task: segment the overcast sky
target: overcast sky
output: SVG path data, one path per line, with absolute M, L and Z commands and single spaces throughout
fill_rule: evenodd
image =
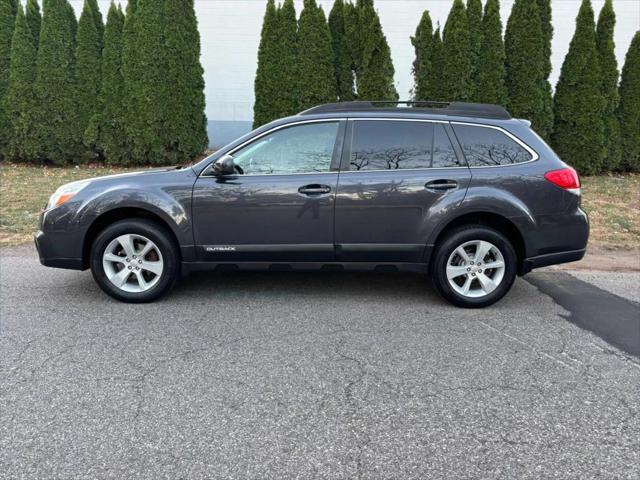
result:
M 195 0 L 202 45 L 202 62 L 205 72 L 208 120 L 225 120 L 248 121 L 252 120 L 253 88 L 260 31 L 266 0 Z M 408 99 L 412 85 L 411 66 L 414 56 L 410 40 L 424 10 L 429 9 L 433 21 L 444 24 L 453 0 L 374 0 L 380 16 L 383 29 L 389 43 L 396 72 L 395 81 L 401 99 Z M 554 33 L 552 49 L 553 70 L 550 81 L 555 85 L 575 27 L 575 19 L 581 2 L 577 0 L 554 0 L 553 5 L 553 17 Z M 621 68 L 625 53 L 636 30 L 640 29 L 640 0 L 614 0 L 614 7 L 617 17 L 615 34 L 616 54 Z M 514 1 L 501 0 L 501 7 L 504 26 Z M 317 0 L 327 14 L 334 0 Z M 106 19 L 109 1 L 100 0 L 99 5 Z M 71 0 L 72 4 L 79 16 L 82 6 L 82 0 Z M 596 17 L 605 1 L 593 1 Z M 302 0 L 295 0 L 298 15 L 302 7 Z

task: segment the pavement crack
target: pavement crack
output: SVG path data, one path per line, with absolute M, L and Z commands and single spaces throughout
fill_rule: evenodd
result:
M 355 377 L 350 380 L 344 387 L 343 391 L 347 406 L 350 419 L 350 428 L 355 441 L 356 450 L 356 456 L 355 460 L 356 466 L 356 478 L 360 479 L 364 476 L 363 467 L 363 456 L 364 450 L 369 444 L 371 440 L 365 433 L 357 428 L 356 423 L 360 408 L 355 395 L 355 390 L 356 386 L 362 383 L 367 373 L 364 363 L 356 357 L 345 354 L 341 350 L 344 346 L 345 341 L 344 338 L 340 338 L 336 347 L 335 352 L 342 360 L 351 363 L 355 365 L 357 371 Z
M 629 363 L 631 366 L 640 370 L 640 362 L 633 357 L 624 353 L 624 352 L 612 348 L 604 347 L 599 345 L 594 342 L 590 342 L 590 344 L 601 352 L 605 354 L 613 356 L 619 359 Z
M 561 338 L 561 347 L 558 353 L 560 355 L 580 365 L 581 366 L 585 366 L 585 363 L 567 351 L 567 344 L 565 340 Z
M 133 364 L 129 362 L 130 364 L 135 365 L 136 368 L 142 371 L 141 375 L 135 378 L 133 388 L 138 400 L 134 415 L 134 421 L 137 421 L 141 415 L 145 399 L 143 392 L 147 379 L 153 374 L 162 366 L 177 360 L 186 358 L 189 356 L 199 352 L 209 350 L 209 348 L 192 348 L 160 360 L 155 363 L 152 367 L 148 368 Z
M 34 338 L 26 342 L 25 342 L 20 350 L 13 360 L 15 365 L 9 372 L 12 376 L 17 374 L 22 369 L 20 363 L 23 357 L 29 348 L 38 340 L 38 338 Z M 10 340 L 15 341 L 14 338 Z
M 488 329 L 496 333 L 522 345 L 540 357 L 540 356 L 552 361 L 564 367 L 577 372 L 578 370 L 571 365 L 543 351 L 538 350 L 531 344 L 519 338 L 504 332 L 497 328 L 484 322 L 485 321 L 478 320 L 478 323 L 484 326 Z

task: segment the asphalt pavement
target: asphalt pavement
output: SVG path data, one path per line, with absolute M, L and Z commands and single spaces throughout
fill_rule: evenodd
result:
M 198 274 L 183 280 L 167 298 L 149 305 L 124 305 L 109 298 L 96 287 L 90 273 L 50 269 L 40 266 L 31 246 L 0 249 L 0 479 L 194 478 L 229 479 L 318 479 L 638 478 L 640 456 L 640 359 L 572 321 L 572 313 L 527 281 L 519 278 L 510 294 L 498 305 L 482 310 L 458 310 L 439 299 L 423 276 L 407 274 L 287 273 Z

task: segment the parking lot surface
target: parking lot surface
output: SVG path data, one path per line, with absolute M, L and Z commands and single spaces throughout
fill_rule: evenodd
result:
M 120 305 L 99 290 L 88 273 L 43 268 L 30 246 L 0 249 L 0 478 L 115 478 L 309 479 L 384 478 L 637 478 L 640 461 L 640 358 L 623 352 L 568 320 L 569 313 L 527 281 L 519 278 L 512 292 L 498 305 L 482 310 L 459 310 L 439 300 L 423 276 L 402 274 L 268 273 L 198 274 L 183 280 L 167 298 L 150 305 Z

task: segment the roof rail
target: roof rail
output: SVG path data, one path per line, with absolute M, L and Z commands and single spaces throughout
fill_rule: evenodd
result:
M 405 111 L 414 111 L 418 110 L 422 113 L 440 114 L 497 119 L 511 119 L 509 112 L 499 105 L 476 103 L 434 101 L 428 100 L 426 101 L 351 101 L 325 104 L 313 107 L 298 114 L 303 115 L 357 111 L 369 111 L 383 108 L 390 109 L 397 109 L 401 108 Z

